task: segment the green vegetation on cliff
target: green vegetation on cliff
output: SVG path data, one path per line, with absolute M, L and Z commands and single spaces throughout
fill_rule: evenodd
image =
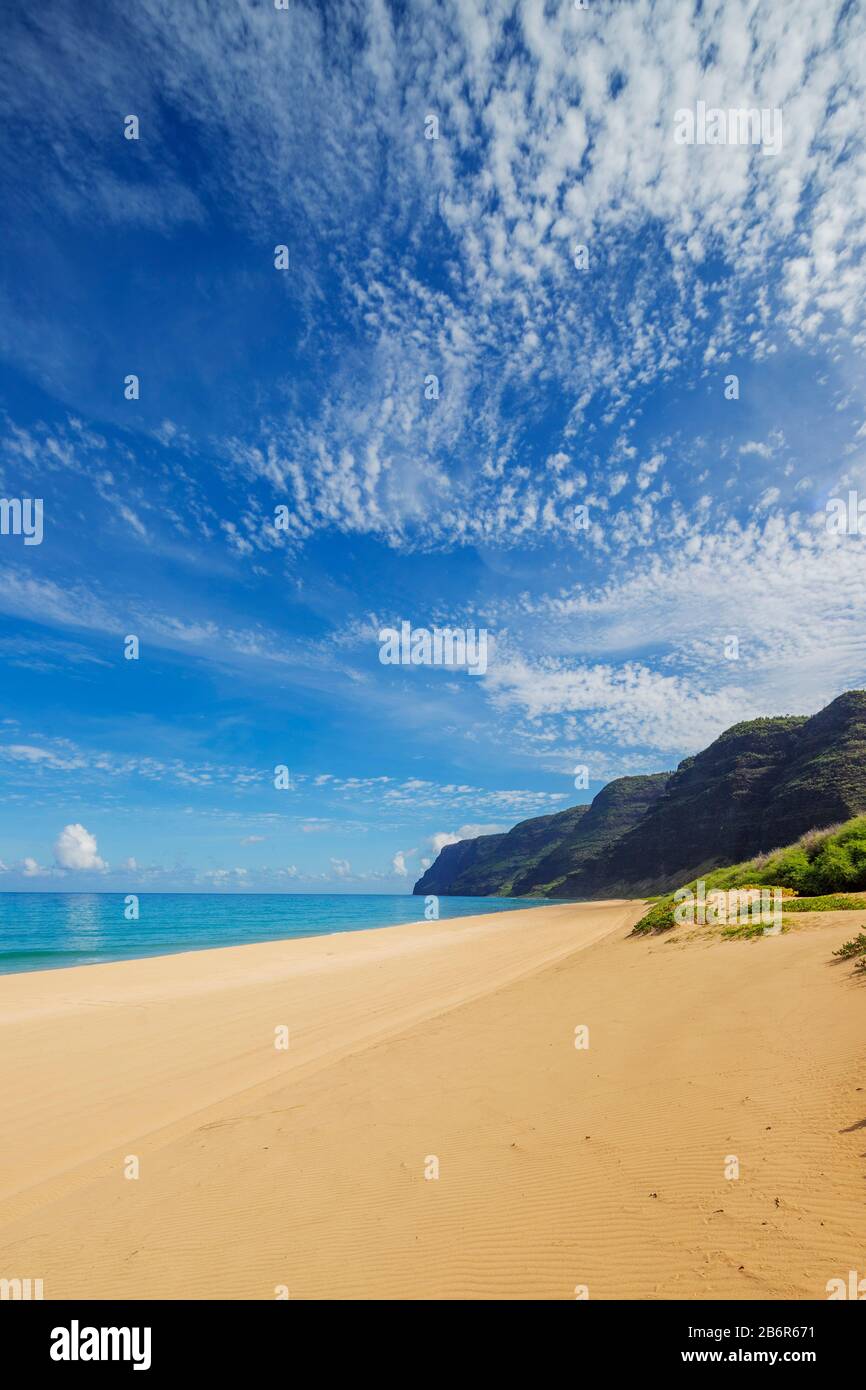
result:
M 755 887 L 781 888 L 784 894 L 783 913 L 866 909 L 866 899 L 843 895 L 866 889 L 866 815 L 860 815 L 840 826 L 806 832 L 795 844 L 754 857 L 746 862 L 709 872 L 702 878 L 706 892 Z M 635 934 L 657 933 L 674 927 L 674 893 L 669 893 L 660 898 L 633 929 Z M 696 878 L 681 886 L 695 891 L 697 882 Z

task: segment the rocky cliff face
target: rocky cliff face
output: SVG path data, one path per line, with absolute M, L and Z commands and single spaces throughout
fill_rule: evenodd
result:
M 796 716 L 757 719 L 733 726 L 702 752 L 681 762 L 675 773 L 618 779 L 602 790 L 591 805 L 521 823 L 508 833 L 448 846 L 415 887 L 415 893 L 539 895 L 582 899 L 666 891 L 704 871 L 787 844 L 809 829 L 833 824 L 866 809 L 866 691 L 849 691 L 811 718 Z
M 443 847 L 434 863 L 417 882 L 413 891 L 417 894 L 465 895 L 470 896 L 512 895 L 514 880 L 524 877 L 538 859 L 575 834 L 579 824 L 590 808 L 586 806 L 577 806 L 561 812 L 524 821 L 505 833 L 481 836 Z
M 670 774 L 662 773 L 649 776 L 619 778 L 597 795 L 591 806 L 582 805 L 554 814 L 524 821 L 506 833 L 479 837 L 444 847 L 434 864 L 415 885 L 415 894 L 549 896 L 555 884 L 612 845 L 616 839 L 637 823 L 663 791 Z
M 599 792 L 578 823 L 573 834 L 564 836 L 558 845 L 552 847 L 530 869 L 514 882 L 513 892 L 520 895 L 557 895 L 557 885 L 580 877 L 620 839 L 641 822 L 663 794 L 671 776 L 668 772 L 650 775 L 622 777 L 609 784 Z

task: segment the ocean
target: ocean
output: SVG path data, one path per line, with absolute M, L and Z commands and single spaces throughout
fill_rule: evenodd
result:
M 425 897 L 406 895 L 276 894 L 197 894 L 139 893 L 139 920 L 126 919 L 126 895 L 120 893 L 0 893 L 0 974 L 82 965 L 210 948 L 391 926 L 424 920 Z M 464 897 L 439 897 L 440 919 L 549 904 L 549 900 Z

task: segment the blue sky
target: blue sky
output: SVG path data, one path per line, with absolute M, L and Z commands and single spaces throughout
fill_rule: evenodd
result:
M 741 717 L 815 710 L 846 687 L 865 684 L 866 600 L 862 537 L 828 533 L 826 502 L 866 486 L 863 307 L 866 231 L 862 9 L 847 3 L 560 3 L 258 4 L 47 2 L 37 7 L 6 3 L 0 81 L 0 174 L 4 188 L 0 290 L 0 497 L 44 499 L 43 543 L 0 535 L 0 887 L 405 892 L 443 842 L 583 801 L 614 775 L 671 767 Z M 378 630 L 401 621 L 487 628 L 492 648 L 488 673 L 380 664 Z M 675 111 L 698 103 L 781 110 L 783 149 L 676 144 Z M 139 636 L 140 660 L 123 660 L 125 635 Z M 275 765 L 291 768 L 291 790 L 273 787 Z M 127 374 L 139 376 L 140 399 L 124 399 Z M 574 789 L 575 766 L 589 768 L 589 791 Z M 127 115 L 139 117 L 139 139 L 123 138 Z M 274 268 L 275 246 L 288 246 L 289 269 Z M 288 531 L 273 527 L 278 505 L 288 507 Z

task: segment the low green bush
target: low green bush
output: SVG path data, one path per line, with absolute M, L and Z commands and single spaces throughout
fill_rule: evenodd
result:
M 861 932 L 858 936 L 847 942 L 840 948 L 832 953 L 833 955 L 841 959 L 850 959 L 860 957 L 866 958 L 866 933 Z
M 703 878 L 706 891 L 767 887 L 783 891 L 785 912 L 866 910 L 866 899 L 838 897 L 843 893 L 853 893 L 866 887 L 866 815 L 860 815 L 841 825 L 807 832 L 795 844 L 763 853 L 748 861 L 708 872 Z M 675 927 L 673 893 L 659 897 L 633 930 L 632 935 L 654 934 Z M 696 890 L 697 879 L 685 886 Z

